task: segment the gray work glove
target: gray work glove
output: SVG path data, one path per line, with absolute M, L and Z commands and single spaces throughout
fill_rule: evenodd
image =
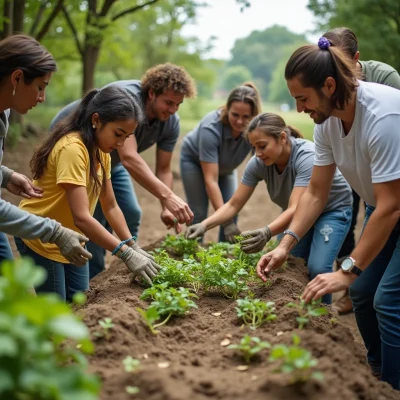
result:
M 57 225 L 48 243 L 55 244 L 59 247 L 61 253 L 68 261 L 74 265 L 79 266 L 83 266 L 87 263 L 88 259 L 92 259 L 92 254 L 85 249 L 81 244 L 83 242 L 87 242 L 90 240 L 83 235 L 68 228 L 66 228 L 61 225 Z
M 157 269 L 161 268 L 160 267 L 155 261 L 154 257 L 139 247 L 139 245 L 135 242 L 130 246 L 128 247 L 132 248 L 135 251 L 144 256 L 148 258 L 151 262 L 153 266 Z
M 130 246 L 121 254 L 120 258 L 125 264 L 132 273 L 132 281 L 136 276 L 141 275 L 151 286 L 152 280 L 157 274 L 161 267 L 153 261 L 147 257 L 140 253 L 134 250 Z
M 187 239 L 196 239 L 205 235 L 206 229 L 204 225 L 200 223 L 199 223 L 189 226 L 185 232 L 184 237 Z
M 223 230 L 226 240 L 230 243 L 236 243 L 237 241 L 234 236 L 237 236 L 241 234 L 241 232 L 238 228 L 236 224 L 233 220 L 230 221 L 224 224 L 222 224 Z
M 242 233 L 242 237 L 245 239 L 241 241 L 241 250 L 246 253 L 256 253 L 262 251 L 268 241 L 271 239 L 272 235 L 270 230 L 268 226 L 251 231 L 246 231 Z

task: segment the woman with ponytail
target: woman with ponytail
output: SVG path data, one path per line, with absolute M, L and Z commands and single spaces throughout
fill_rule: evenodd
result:
M 182 181 L 189 206 L 194 214 L 194 223 L 200 222 L 207 217 L 209 199 L 216 211 L 230 199 L 237 188 L 237 173 L 236 169 L 250 153 L 251 147 L 245 139 L 243 134 L 249 121 L 261 111 L 261 103 L 258 91 L 253 83 L 247 82 L 231 91 L 225 106 L 206 115 L 196 128 L 184 137 L 182 146 L 180 163 Z M 219 241 L 228 241 L 232 243 L 235 241 L 234 237 L 240 233 L 236 223 L 236 218 L 225 222 L 221 227 Z
M 159 267 L 149 255 L 138 247 L 129 231 L 124 217 L 116 202 L 110 178 L 111 163 L 109 153 L 123 145 L 125 141 L 134 131 L 143 118 L 140 106 L 127 92 L 115 86 L 109 86 L 100 91 L 95 89 L 86 95 L 75 112 L 55 126 L 53 130 L 35 150 L 31 163 L 31 167 L 34 183 L 44 189 L 43 197 L 23 200 L 20 204 L 20 208 L 40 216 L 53 218 L 72 230 L 85 234 L 90 240 L 117 255 L 134 275 L 141 275 L 151 283 L 151 278 L 155 276 Z M 65 300 L 70 301 L 75 292 L 89 289 L 89 264 L 79 268 L 67 261 L 55 246 L 36 240 L 28 240 L 15 237 L 17 248 L 21 254 L 33 258 L 37 264 L 44 267 L 48 274 L 46 281 L 35 290 L 39 292 L 56 292 Z M 93 216 L 94 210 L 98 200 L 107 219 L 119 239 L 107 231 Z
M 206 230 L 230 220 L 237 215 L 249 199 L 258 183 L 262 180 L 266 182 L 268 192 L 273 202 L 282 208 L 282 213 L 266 227 L 241 233 L 245 239 L 241 242 L 241 249 L 247 253 L 254 253 L 262 250 L 271 237 L 285 232 L 289 225 L 294 214 L 299 201 L 306 189 L 312 173 L 314 157 L 314 144 L 310 141 L 304 139 L 299 131 L 287 125 L 280 115 L 270 113 L 264 113 L 255 117 L 249 124 L 246 134 L 248 140 L 255 150 L 255 155 L 249 160 L 238 188 L 230 200 L 214 214 L 200 223 L 189 227 L 186 233 L 187 238 L 195 238 L 203 235 Z M 351 223 L 352 201 L 351 189 L 341 174 L 337 170 L 333 180 L 332 188 L 323 212 L 313 226 L 292 251 L 292 255 L 306 259 L 311 279 L 318 274 L 332 271 L 332 266 L 345 238 Z M 324 302 L 331 303 L 331 295 L 323 297 Z

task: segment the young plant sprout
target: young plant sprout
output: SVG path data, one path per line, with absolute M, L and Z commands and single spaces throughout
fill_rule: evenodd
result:
M 185 239 L 184 235 L 180 235 L 174 236 L 176 235 L 167 234 L 165 240 L 161 243 L 160 247 L 175 255 L 180 257 L 182 256 L 185 258 L 191 255 L 194 255 L 198 251 L 199 245 L 197 240 Z
M 244 323 L 252 329 L 255 329 L 259 327 L 265 322 L 272 321 L 276 319 L 275 308 L 275 302 L 264 302 L 259 299 L 254 299 L 247 297 L 246 298 L 237 300 L 237 305 L 236 309 L 238 317 L 242 319 Z
M 122 362 L 124 366 L 124 370 L 129 373 L 135 373 L 140 370 L 141 365 L 139 360 L 134 358 L 130 356 L 127 356 Z
M 94 336 L 99 337 L 103 337 L 108 340 L 109 340 L 110 336 L 110 331 L 114 326 L 114 325 L 111 318 L 104 318 L 103 320 L 99 320 L 98 323 L 102 329 L 102 331 L 95 331 L 93 334 Z
M 309 379 L 324 380 L 323 374 L 312 369 L 319 364 L 317 360 L 312 358 L 312 353 L 300 346 L 300 338 L 296 335 L 292 335 L 292 341 L 293 345 L 287 346 L 283 344 L 279 344 L 272 347 L 269 359 L 270 362 L 280 361 L 280 364 L 275 371 L 291 375 L 291 383 L 302 382 L 308 381 Z
M 288 307 L 291 307 L 296 309 L 299 315 L 296 319 L 299 325 L 299 329 L 303 329 L 309 322 L 311 318 L 317 317 L 328 314 L 328 309 L 321 305 L 321 299 L 315 300 L 308 304 L 305 303 L 303 299 L 300 298 L 300 303 L 295 303 L 291 302 L 285 305 Z
M 233 344 L 228 346 L 229 350 L 230 349 L 238 350 L 244 358 L 246 363 L 249 364 L 251 359 L 258 353 L 262 350 L 271 347 L 270 343 L 265 341 L 261 341 L 261 339 L 257 337 L 250 337 L 249 335 L 245 335 L 241 340 L 239 344 Z

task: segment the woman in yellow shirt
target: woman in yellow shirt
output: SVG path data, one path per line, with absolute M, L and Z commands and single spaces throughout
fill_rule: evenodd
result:
M 143 118 L 141 107 L 127 92 L 115 86 L 110 86 L 101 90 L 92 90 L 84 98 L 73 114 L 61 121 L 36 149 L 31 162 L 31 168 L 35 184 L 43 189 L 43 198 L 24 199 L 20 204 L 20 208 L 40 216 L 53 218 L 72 230 L 83 233 L 92 241 L 120 257 L 135 276 L 140 274 L 148 281 L 157 274 L 159 268 L 150 255 L 139 248 L 131 236 L 124 217 L 115 199 L 110 177 L 110 152 L 123 145 L 125 141 L 134 131 Z M 83 267 L 78 267 L 69 263 L 61 254 L 57 246 L 37 240 L 15 238 L 17 247 L 21 255 L 28 256 L 47 270 L 48 275 L 46 281 L 35 289 L 39 292 L 56 292 L 65 300 L 70 301 L 75 292 L 87 290 L 89 285 L 89 269 L 87 264 Z M 93 218 L 93 212 L 99 199 L 103 212 L 119 239 L 114 236 Z

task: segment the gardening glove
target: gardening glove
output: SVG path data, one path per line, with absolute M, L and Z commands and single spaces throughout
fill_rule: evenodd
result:
M 136 276 L 141 275 L 151 286 L 152 280 L 157 274 L 161 267 L 153 261 L 147 257 L 140 253 L 134 250 L 130 246 L 121 254 L 120 258 L 125 264 L 132 273 L 132 281 Z
M 81 234 L 60 225 L 57 225 L 48 243 L 56 244 L 59 248 L 61 253 L 68 261 L 74 265 L 79 266 L 83 266 L 87 263 L 88 259 L 92 259 L 92 254 L 83 247 L 81 243 L 90 241 L 90 240 Z
M 251 231 L 246 231 L 242 233 L 242 237 L 245 239 L 241 241 L 241 250 L 246 253 L 256 253 L 262 251 L 268 241 L 271 239 L 272 235 L 270 230 L 268 226 Z
M 223 230 L 226 240 L 230 243 L 236 243 L 237 241 L 234 236 L 237 236 L 241 234 L 241 232 L 238 228 L 236 224 L 233 220 L 230 221 L 224 224 L 222 224 Z
M 159 265 L 156 263 L 154 257 L 145 251 L 140 248 L 139 245 L 135 242 L 130 246 L 128 246 L 138 253 L 148 258 L 153 266 L 154 268 L 159 269 Z
M 184 235 L 186 239 L 196 239 L 205 235 L 206 229 L 204 225 L 200 223 L 198 223 L 188 227 Z

